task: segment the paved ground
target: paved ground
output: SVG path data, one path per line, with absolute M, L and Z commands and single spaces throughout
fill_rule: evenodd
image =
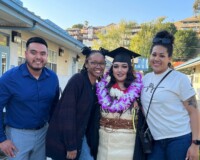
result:
M 8 160 L 6 157 L 1 154 L 0 155 L 0 160 Z M 53 160 L 51 158 L 47 158 L 46 160 Z
M 7 160 L 7 159 L 4 154 L 0 151 L 0 160 Z M 46 160 L 53 160 L 51 158 L 47 158 Z
M 7 160 L 7 158 L 5 156 L 4 159 L 1 155 L 0 158 L 0 160 Z M 51 158 L 47 158 L 46 160 L 53 160 Z

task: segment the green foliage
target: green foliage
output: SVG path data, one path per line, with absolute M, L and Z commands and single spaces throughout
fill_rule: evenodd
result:
M 118 25 L 111 25 L 104 30 L 100 30 L 102 31 L 97 33 L 98 40 L 94 42 L 92 48 L 96 48 L 103 47 L 109 50 L 111 50 L 120 46 L 123 46 L 128 48 L 140 54 L 144 57 L 148 58 L 150 54 L 151 44 L 152 46 L 152 40 L 154 36 L 157 32 L 162 30 L 166 30 L 173 34 L 175 38 L 174 46 L 174 50 L 173 57 L 174 61 L 184 60 L 185 61 L 196 56 L 197 56 L 196 48 L 198 47 L 198 39 L 197 34 L 195 31 L 189 30 L 177 30 L 174 24 L 169 22 L 164 22 L 165 18 L 166 17 L 161 17 L 156 20 L 151 22 L 141 24 L 139 32 L 133 35 L 132 36 L 132 31 L 133 29 L 137 29 L 138 27 L 137 23 L 133 22 L 127 22 L 122 20 Z M 127 38 L 130 43 L 131 44 L 125 44 Z
M 84 25 L 82 24 L 76 24 L 71 27 L 73 28 L 77 28 L 82 29 Z
M 185 61 L 189 59 L 193 58 L 197 56 L 196 48 L 198 47 L 198 37 L 196 32 L 191 30 L 178 30 L 177 32 L 175 25 L 172 23 L 166 22 L 168 23 L 164 23 L 164 18 L 162 17 L 157 20 L 152 22 L 146 23 L 141 25 L 141 29 L 131 40 L 130 45 L 130 49 L 131 49 L 145 57 L 149 57 L 151 47 L 153 38 L 156 33 L 157 32 L 161 30 L 166 30 L 173 34 L 175 38 L 174 46 L 174 50 L 173 57 L 174 61 L 178 61 L 182 60 Z
M 126 40 L 127 39 L 129 39 L 131 35 L 131 30 L 134 26 L 138 25 L 136 23 L 131 21 L 132 22 L 127 22 L 123 20 L 118 24 L 116 25 L 111 25 L 106 28 L 107 29 L 102 30 L 96 34 L 98 38 L 98 40 L 94 41 L 93 44 L 92 48 L 97 48 L 102 47 L 107 49 L 110 50 L 114 49 L 120 46 L 121 46 L 127 47 Z
M 175 36 L 174 54 L 174 56 L 173 54 L 174 60 L 182 60 L 184 61 L 193 58 L 197 56 L 196 48 L 198 45 L 198 40 L 197 33 L 195 31 L 191 30 L 178 30 L 174 36 Z
M 174 24 L 172 23 L 166 22 L 168 23 L 163 23 L 163 22 L 165 19 L 165 17 L 160 17 L 162 18 L 158 18 L 156 21 L 148 22 L 150 23 L 145 23 L 141 25 L 141 30 L 136 35 L 132 37 L 130 44 L 130 49 L 131 49 L 145 57 L 149 57 L 151 45 L 152 45 L 152 40 L 154 36 L 156 33 L 157 32 L 161 30 L 167 30 L 173 34 L 176 32 L 176 28 Z
M 88 27 L 89 23 L 87 20 L 85 20 L 84 25 L 86 27 Z
M 195 0 L 194 4 L 193 5 L 193 10 L 195 13 L 199 13 L 200 7 L 199 9 L 200 1 L 200 0 Z

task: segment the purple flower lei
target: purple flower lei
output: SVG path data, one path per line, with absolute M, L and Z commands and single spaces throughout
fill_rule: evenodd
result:
M 109 94 L 109 92 L 107 88 L 106 87 L 108 83 L 107 80 L 106 80 L 109 74 L 108 75 L 108 71 L 103 77 L 101 81 L 96 85 L 97 89 L 96 91 L 98 99 L 99 104 L 101 105 L 102 109 L 107 110 L 112 113 L 122 111 L 127 110 L 137 97 L 139 97 L 139 95 L 141 91 L 143 86 L 142 83 L 142 77 L 140 73 L 136 73 L 136 77 L 135 81 L 131 83 L 131 85 L 127 88 L 127 92 L 122 95 L 119 99 L 113 99 Z

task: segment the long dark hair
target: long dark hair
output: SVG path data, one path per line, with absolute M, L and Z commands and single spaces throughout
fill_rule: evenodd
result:
M 129 66 L 129 70 L 128 68 L 127 76 L 124 82 L 124 85 L 127 89 L 129 87 L 131 83 L 135 80 L 136 76 L 135 78 L 133 68 L 130 64 Z M 116 79 L 113 74 L 113 65 L 112 65 L 109 71 L 109 74 L 111 78 L 107 86 L 106 87 L 106 88 L 110 88 L 116 83 Z

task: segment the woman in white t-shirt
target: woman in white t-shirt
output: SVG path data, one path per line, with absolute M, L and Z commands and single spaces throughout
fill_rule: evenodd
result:
M 193 160 L 198 160 L 199 148 L 198 144 L 200 139 L 199 134 L 199 113 L 195 97 L 195 92 L 191 85 L 189 80 L 187 76 L 177 71 L 173 70 L 160 84 L 155 91 L 150 107 L 147 119 L 147 122 L 155 142 L 153 146 L 152 153 L 147 155 L 147 160 L 186 160 L 184 159 Z M 172 58 L 174 38 L 169 32 L 165 31 L 160 31 L 155 35 L 150 52 L 150 64 L 153 70 L 153 72 L 146 74 L 143 79 L 144 88 L 143 88 L 141 96 L 141 101 L 143 108 L 145 116 L 146 115 L 151 97 L 154 90 L 156 86 L 160 81 L 171 69 L 169 64 Z

